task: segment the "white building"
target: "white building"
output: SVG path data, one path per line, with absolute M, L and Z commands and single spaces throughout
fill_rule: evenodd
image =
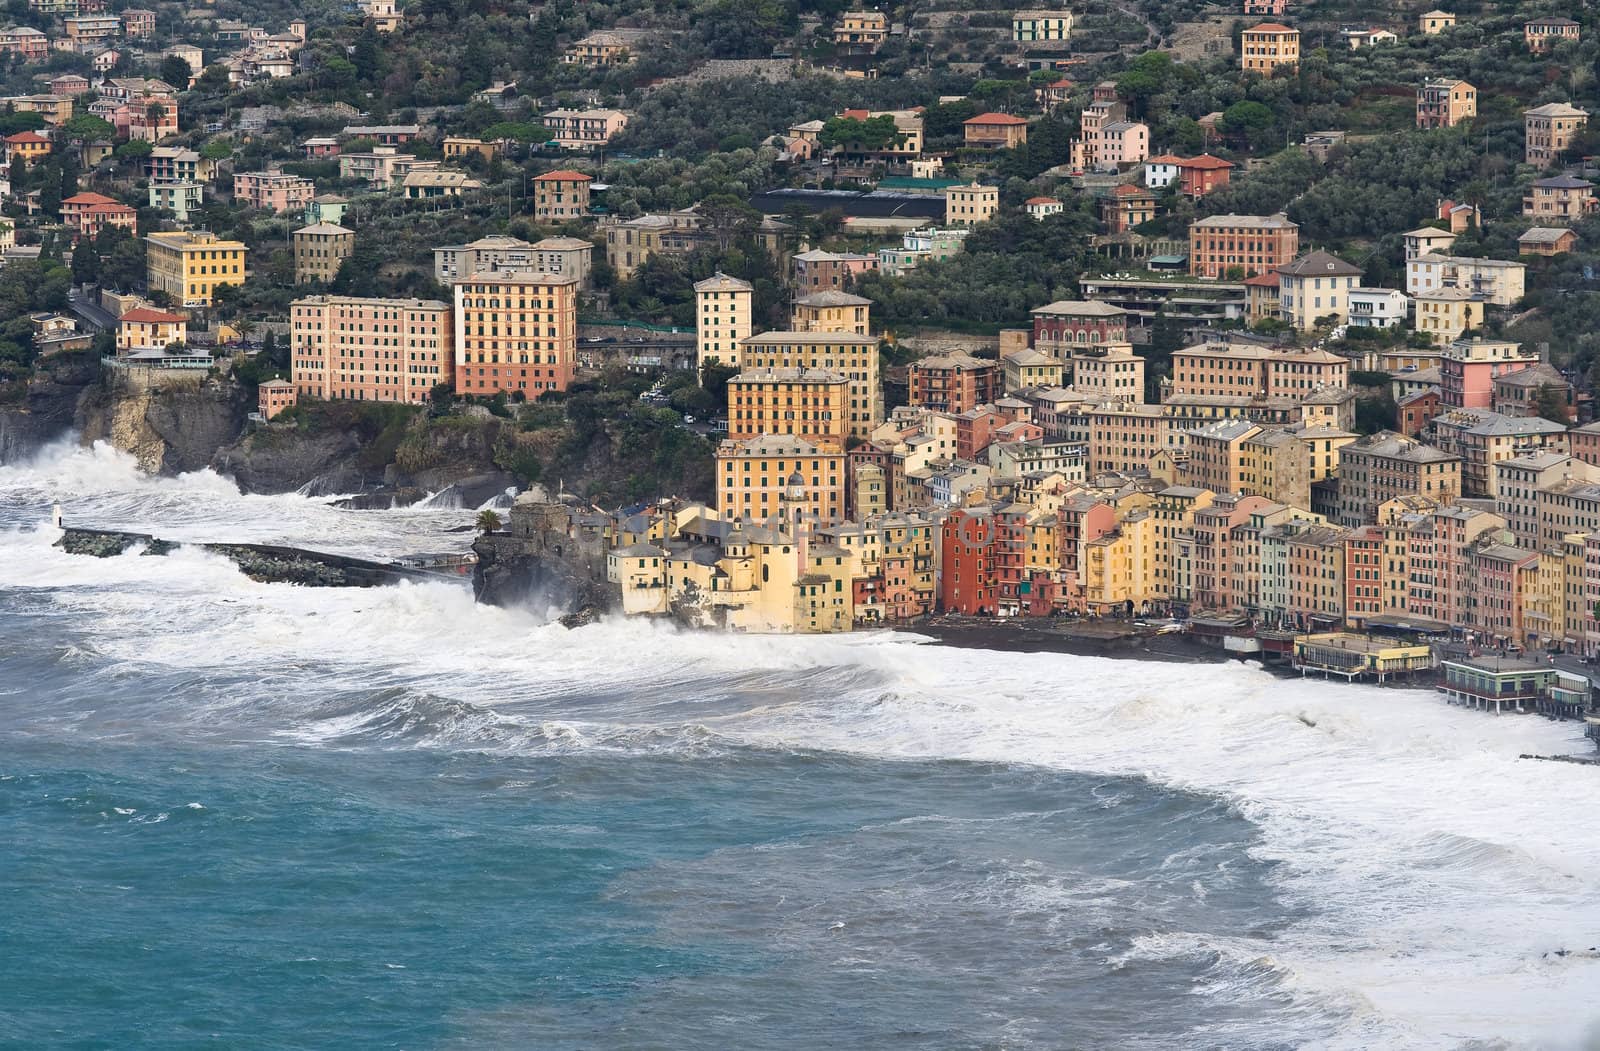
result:
M 1378 288 L 1356 288 L 1349 290 L 1347 324 L 1357 327 L 1380 328 L 1393 328 L 1404 324 L 1408 315 L 1410 300 L 1405 294 L 1397 290 Z

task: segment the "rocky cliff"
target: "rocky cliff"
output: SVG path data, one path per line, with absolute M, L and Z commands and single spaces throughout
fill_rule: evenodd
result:
M 0 407 L 0 463 L 15 462 L 33 454 L 45 445 L 70 433 L 75 424 L 80 400 L 99 384 L 101 367 L 98 357 L 85 353 L 69 353 L 55 356 L 40 363 L 35 375 L 30 379 L 21 402 Z
M 506 530 L 479 536 L 472 546 L 479 559 L 474 571 L 474 593 L 479 602 L 503 606 L 530 605 L 540 610 L 559 611 L 567 623 L 591 619 L 617 608 L 620 594 L 607 578 L 607 541 L 602 531 L 586 527 L 570 506 L 550 500 L 537 486 L 518 497 L 510 512 Z
M 235 440 L 243 429 L 252 404 L 246 388 L 231 379 L 165 369 L 152 376 L 149 369 L 109 372 L 107 382 L 85 394 L 79 405 L 77 424 L 83 442 L 104 441 L 135 456 L 141 469 L 152 473 L 175 474 L 209 467 L 219 448 Z

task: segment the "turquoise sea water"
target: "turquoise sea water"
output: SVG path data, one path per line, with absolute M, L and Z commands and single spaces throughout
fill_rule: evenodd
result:
M 471 510 L 349 513 L 296 497 L 243 497 L 214 475 L 148 481 L 109 451 L 58 450 L 40 462 L 0 470 L 0 1048 L 1573 1048 L 1593 1046 L 1600 964 L 1553 951 L 1593 944 L 1600 925 L 1600 839 L 1570 805 L 1600 785 L 1600 770 L 1516 758 L 1583 748 L 1576 724 L 1476 716 L 1421 693 L 1284 681 L 1240 665 L 1190 667 L 948 649 L 889 634 L 825 639 L 729 638 L 619 622 L 568 632 L 532 611 L 483 609 L 453 582 L 366 591 L 256 585 L 210 555 L 78 559 L 51 548 L 50 501 L 92 525 L 140 527 L 176 539 L 276 539 L 371 556 L 446 549 Z

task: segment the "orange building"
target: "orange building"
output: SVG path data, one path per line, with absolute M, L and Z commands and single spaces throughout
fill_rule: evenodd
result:
M 1025 119 L 1007 114 L 988 112 L 963 121 L 965 145 L 972 146 L 1007 149 L 1026 144 L 1027 140 L 1028 123 Z
M 839 446 L 829 443 L 812 443 L 798 437 L 766 435 L 744 441 L 724 440 L 716 451 L 717 506 L 726 519 L 736 517 L 755 522 L 765 522 L 791 509 L 815 516 L 819 526 L 841 522 L 844 513 L 845 473 L 844 455 Z M 798 497 L 797 507 L 790 508 L 791 497 Z
M 576 360 L 578 277 L 537 271 L 499 271 L 468 275 L 455 285 L 456 389 L 461 394 L 492 395 L 503 391 L 532 399 L 547 391 L 564 391 L 572 381 Z
M 81 192 L 61 201 L 61 216 L 64 223 L 75 230 L 75 236 L 81 238 L 94 238 L 107 226 L 135 231 L 138 212 L 112 198 L 94 192 Z
M 1417 92 L 1416 127 L 1423 129 L 1432 129 L 1452 127 L 1477 115 L 1476 104 L 1477 89 L 1467 81 L 1449 79 L 1425 80 Z
M 298 400 L 298 390 L 291 382 L 275 378 L 258 384 L 258 412 L 265 419 L 270 421 L 286 409 L 296 404 Z
M 1283 67 L 1293 70 L 1297 68 L 1300 55 L 1299 31 L 1279 23 L 1261 23 L 1243 32 L 1240 45 L 1242 70 L 1269 76 L 1278 68 Z
M 1321 389 L 1347 387 L 1350 360 L 1328 351 L 1312 348 L 1283 350 L 1251 344 L 1210 343 L 1186 348 L 1173 353 L 1170 393 L 1215 397 L 1239 397 L 1258 398 L 1283 397 L 1304 398 Z
M 728 437 L 732 440 L 750 439 L 763 435 L 795 436 L 811 442 L 828 442 L 843 446 L 850 431 L 849 395 L 850 380 L 843 372 L 824 369 L 780 368 L 750 370 L 739 373 L 728 381 Z
M 451 307 L 443 301 L 316 296 L 294 301 L 291 305 L 291 371 L 297 396 L 333 400 L 349 400 L 425 404 L 436 386 L 451 383 L 454 367 Z
M 1189 231 L 1190 274 L 1203 277 L 1222 278 L 1237 270 L 1241 278 L 1272 270 L 1293 261 L 1299 253 L 1299 227 L 1284 215 L 1254 216 L 1228 214 L 1211 216 L 1191 223 Z
M 23 131 L 5 137 L 6 155 L 6 164 L 11 164 L 20 159 L 30 164 L 51 153 L 51 140 L 32 131 Z

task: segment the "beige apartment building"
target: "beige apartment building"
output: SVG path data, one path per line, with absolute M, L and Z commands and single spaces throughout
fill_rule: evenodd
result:
M 949 187 L 945 189 L 946 204 L 946 224 L 950 226 L 972 226 L 990 220 L 999 210 L 999 190 L 997 186 L 974 183 Z
M 1277 268 L 1280 282 L 1278 301 L 1280 318 L 1302 332 L 1315 328 L 1319 320 L 1331 317 L 1337 325 L 1348 317 L 1351 295 L 1360 285 L 1362 274 L 1361 269 L 1326 252 L 1315 251 Z
M 1418 495 L 1443 503 L 1453 503 L 1462 490 L 1462 459 L 1419 441 L 1390 431 L 1382 431 L 1345 445 L 1339 451 L 1339 525 L 1354 527 L 1374 523 L 1379 506 L 1395 498 Z
M 343 261 L 353 254 L 356 236 L 354 231 L 335 224 L 321 223 L 296 229 L 291 235 L 295 282 L 301 284 L 316 282 L 327 284 L 333 281 Z
M 1345 388 L 1348 384 L 1349 360 L 1338 354 L 1314 348 L 1280 349 L 1249 344 L 1209 343 L 1179 350 L 1173 354 L 1170 393 L 1176 395 L 1194 395 L 1202 397 L 1288 398 L 1303 399 L 1324 388 Z
M 1450 79 L 1425 80 L 1417 91 L 1416 126 L 1421 129 L 1432 129 L 1452 127 L 1477 115 L 1477 89 L 1467 81 Z
M 740 343 L 739 368 L 743 371 L 791 368 L 842 372 L 849 380 L 849 435 L 866 441 L 883 417 L 882 387 L 879 372 L 879 341 L 876 337 L 838 332 L 817 332 L 771 331 L 752 336 Z
M 290 318 L 291 376 L 298 398 L 426 404 L 435 386 L 452 383 L 454 367 L 453 320 L 450 304 L 434 300 L 313 296 L 292 302 Z
M 830 289 L 796 297 L 791 308 L 791 330 L 801 332 L 843 332 L 866 336 L 870 331 L 870 311 L 872 299 Z
M 467 275 L 454 286 L 457 393 L 488 396 L 501 392 L 533 399 L 548 391 L 564 391 L 573 379 L 576 361 L 578 278 L 541 271 L 505 271 Z
M 739 355 L 739 342 L 751 335 L 753 288 L 749 282 L 719 272 L 695 284 L 697 366 L 702 369 L 713 361 L 731 365 L 737 362 Z
M 1586 111 L 1565 103 L 1550 103 L 1525 111 L 1525 162 L 1542 168 L 1553 164 L 1570 145 L 1577 132 L 1585 126 L 1589 115 Z

